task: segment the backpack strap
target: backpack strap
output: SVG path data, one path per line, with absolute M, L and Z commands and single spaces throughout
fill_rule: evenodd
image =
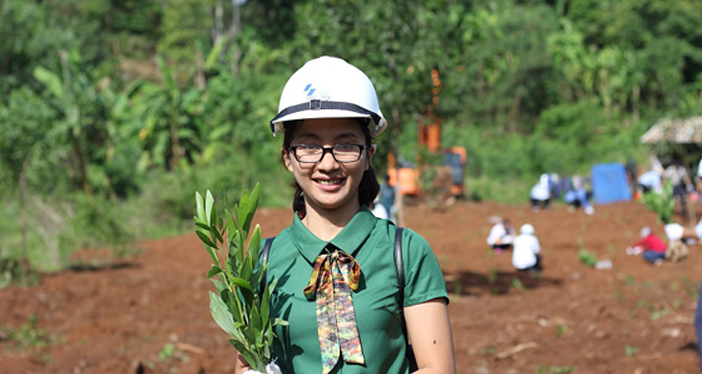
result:
M 264 246 L 260 253 L 259 258 L 261 265 L 267 263 L 271 246 L 273 241 L 276 237 L 270 237 L 265 240 Z M 267 276 L 265 271 L 260 283 L 260 290 L 262 293 L 265 289 Z
M 402 254 L 402 246 L 401 244 L 404 228 L 401 227 L 397 227 L 394 243 L 394 257 L 398 281 L 400 304 L 400 308 L 402 323 L 402 330 L 406 346 L 406 357 L 409 362 L 409 372 L 412 373 L 418 369 L 412 346 L 409 342 L 406 323 L 404 316 L 404 300 L 405 278 Z
M 402 254 L 401 241 L 404 228 L 400 227 L 396 227 L 396 233 L 394 243 L 394 258 L 398 281 L 399 290 L 399 294 L 401 303 L 400 307 L 402 312 L 402 310 L 404 303 L 404 296 L 405 280 L 403 263 Z M 406 327 L 404 323 L 404 315 L 403 317 L 403 332 L 406 338 Z

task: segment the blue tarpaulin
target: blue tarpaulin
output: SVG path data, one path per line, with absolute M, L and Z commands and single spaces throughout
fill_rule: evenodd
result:
M 596 204 L 608 204 L 621 201 L 630 201 L 632 197 L 624 165 L 617 163 L 599 164 L 592 167 L 592 175 L 593 199 Z

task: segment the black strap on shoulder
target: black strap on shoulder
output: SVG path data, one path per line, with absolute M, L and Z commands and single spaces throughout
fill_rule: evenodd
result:
M 273 241 L 276 237 L 270 237 L 265 240 L 264 246 L 259 255 L 259 259 L 261 266 L 267 263 L 271 246 Z M 265 289 L 266 283 L 266 272 L 264 272 L 261 281 L 260 286 L 260 290 L 262 293 Z
M 398 281 L 400 301 L 401 302 L 400 306 L 402 311 L 404 303 L 404 296 L 405 280 L 401 244 L 402 236 L 404 228 L 400 227 L 396 227 L 396 233 L 394 243 L 394 258 Z M 404 317 L 403 319 L 403 330 L 407 329 L 404 323 Z
M 418 370 L 416 359 L 413 351 L 412 346 L 409 342 L 406 323 L 404 315 L 404 302 L 405 280 L 402 252 L 402 235 L 405 228 L 397 227 L 394 243 L 394 257 L 398 281 L 400 301 L 400 308 L 402 323 L 402 330 L 406 345 L 406 357 L 409 362 L 409 371 L 412 373 Z

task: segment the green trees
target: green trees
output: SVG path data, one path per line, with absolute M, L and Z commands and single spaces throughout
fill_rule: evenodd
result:
M 80 206 L 90 199 L 97 212 L 106 204 L 124 226 L 143 227 L 123 219 L 119 212 L 136 202 L 162 212 L 153 221 L 174 227 L 173 217 L 189 218 L 192 190 L 207 188 L 237 193 L 259 181 L 265 186 L 281 186 L 290 178 L 279 164 L 279 141 L 272 140 L 266 123 L 276 113 L 278 96 L 286 78 L 306 60 L 325 54 L 339 56 L 358 66 L 373 79 L 391 129 L 377 141 L 382 144 L 374 165 L 384 172 L 386 153 L 391 149 L 407 162 L 417 161 L 417 125 L 437 116 L 441 119 L 445 146 L 461 145 L 468 149 L 468 180 L 480 180 L 487 192 L 499 186 L 516 200 L 541 172 L 586 173 L 593 163 L 643 159 L 638 137 L 661 115 L 698 115 L 702 109 L 702 3 L 694 0 L 471 1 L 447 0 L 403 1 L 271 0 L 234 3 L 222 0 L 155 0 L 110 2 L 102 0 L 35 1 L 5 0 L 0 5 L 0 173 L 9 208 L 19 216 L 18 202 L 37 196 L 57 202 L 54 211 L 70 216 L 73 210 L 58 205 Z M 261 192 L 264 204 L 288 205 L 288 188 L 264 188 Z M 19 222 L 0 220 L 0 230 L 19 233 Z M 31 225 L 24 224 L 31 243 Z

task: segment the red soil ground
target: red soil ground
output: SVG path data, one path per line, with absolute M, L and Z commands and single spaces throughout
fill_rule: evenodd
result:
M 639 258 L 625 255 L 624 248 L 636 240 L 641 226 L 650 225 L 658 235 L 664 235 L 654 216 L 637 203 L 597 206 L 595 216 L 586 216 L 581 211 L 570 213 L 563 205 L 546 212 L 533 213 L 527 206 L 506 206 L 489 203 L 459 203 L 442 212 L 415 207 L 408 208 L 408 226 L 427 237 L 443 267 L 451 297 L 450 310 L 459 373 L 505 373 L 700 373 L 693 322 L 702 260 L 698 246 L 692 246 L 690 256 L 681 262 L 652 267 Z M 210 260 L 194 234 L 141 243 L 144 253 L 98 268 L 89 267 L 44 277 L 40 287 L 0 289 L 0 373 L 233 373 L 235 352 L 209 315 L 207 292 L 212 286 L 205 276 Z M 510 252 L 494 255 L 488 251 L 484 242 L 490 227 L 488 219 L 492 214 L 510 218 L 517 228 L 526 221 L 534 225 L 542 244 L 545 269 L 541 278 L 519 275 L 522 288 L 510 264 Z M 38 317 L 38 328 L 45 330 L 50 344 L 46 348 L 22 349 L 18 341 L 9 339 L 8 329 L 16 332 L 32 313 Z M 290 211 L 261 209 L 257 217 L 267 236 L 276 234 L 291 221 Z M 579 261 L 578 249 L 582 247 L 596 254 L 599 259 L 610 259 L 614 267 L 608 270 L 591 269 Z M 158 356 L 170 342 L 176 353 Z

